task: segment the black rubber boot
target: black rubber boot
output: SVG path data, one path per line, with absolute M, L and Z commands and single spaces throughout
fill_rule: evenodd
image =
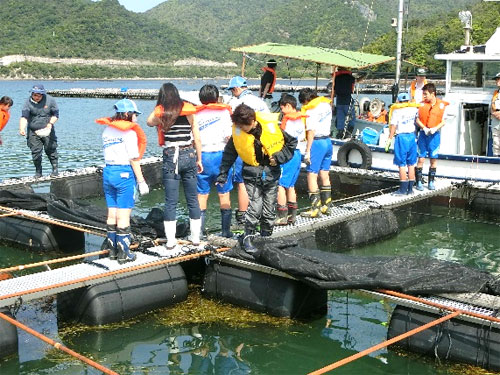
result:
M 301 216 L 306 217 L 315 218 L 320 216 L 321 214 L 320 208 L 321 206 L 320 193 L 321 192 L 318 191 L 314 192 L 309 192 L 309 198 L 311 202 L 311 206 L 309 210 L 306 211 L 301 213 Z
M 116 233 L 117 229 L 116 224 L 112 225 L 107 225 L 106 228 L 107 232 L 107 236 L 105 241 L 101 250 L 105 250 L 105 249 L 109 250 L 109 256 L 111 260 L 116 260 L 117 258 L 116 237 Z
M 423 184 L 423 175 L 422 168 L 415 168 L 416 184 L 416 189 L 420 191 L 421 191 L 424 189 Z
M 240 226 L 244 227 L 245 223 L 245 217 L 246 211 L 235 210 L 235 214 L 236 224 Z
M 287 219 L 288 213 L 288 207 L 285 205 L 279 205 L 278 203 L 277 208 L 277 216 L 275 221 L 275 225 L 280 226 L 288 225 L 288 217 Z
M 117 253 L 118 264 L 122 264 L 126 262 L 135 261 L 137 256 L 130 251 L 130 226 L 125 228 L 117 228 L 116 242 L 117 246 L 118 254 Z
M 297 202 L 288 202 L 287 205 L 288 211 L 287 220 L 288 224 L 292 224 L 291 225 L 295 224 L 296 220 L 297 210 L 298 210 L 298 206 Z
M 43 177 L 42 176 L 42 159 L 34 161 L 33 162 L 35 166 L 35 178 Z
M 321 203 L 321 207 L 320 209 L 322 214 L 329 215 L 331 211 L 330 208 L 332 202 L 331 193 L 331 186 L 322 186 L 320 190 Z
M 415 192 L 413 192 L 413 188 L 415 181 L 413 180 L 409 180 L 408 182 L 408 186 L 407 195 L 411 195 Z
M 409 182 L 408 180 L 403 180 L 405 181 L 400 180 L 399 184 L 399 189 L 396 191 L 391 194 L 393 195 L 407 195 Z
M 52 171 L 51 176 L 53 177 L 58 175 L 58 160 L 51 160 Z
M 436 173 L 436 168 L 431 168 L 429 169 L 428 180 L 428 189 L 431 190 L 435 190 L 435 186 L 434 182 Z
M 204 240 L 205 239 L 207 235 L 206 228 L 206 210 L 202 210 L 200 211 L 201 227 L 201 236 Z
M 246 227 L 244 233 L 242 237 L 241 245 L 245 252 L 252 255 L 256 253 L 257 249 L 254 244 L 253 241 L 255 237 L 255 232 L 254 230 L 247 227 Z
M 232 238 L 233 237 L 233 233 L 231 231 L 231 227 L 232 213 L 231 209 L 222 209 L 220 210 L 221 214 L 221 217 L 222 237 L 228 238 Z
M 268 237 L 272 236 L 273 231 L 272 229 L 268 230 L 261 229 L 260 232 L 261 237 Z

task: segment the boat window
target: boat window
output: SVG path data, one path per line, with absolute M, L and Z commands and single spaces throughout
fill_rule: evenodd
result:
M 489 89 L 495 87 L 495 83 L 493 78 L 500 70 L 500 62 L 487 62 L 465 61 L 453 61 L 451 69 L 451 91 L 462 91 L 464 88 L 470 91 L 481 90 L 485 88 Z

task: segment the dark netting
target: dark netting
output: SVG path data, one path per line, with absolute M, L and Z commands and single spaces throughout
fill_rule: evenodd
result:
M 257 262 L 285 272 L 309 284 L 322 289 L 388 289 L 408 293 L 428 294 L 445 293 L 472 293 L 479 292 L 500 295 L 500 287 L 496 279 L 491 274 L 456 263 L 431 258 L 415 256 L 352 256 L 299 247 L 296 242 L 257 238 L 253 243 L 260 249 L 255 256 Z M 249 256 L 238 247 L 230 251 L 227 255 L 249 260 Z

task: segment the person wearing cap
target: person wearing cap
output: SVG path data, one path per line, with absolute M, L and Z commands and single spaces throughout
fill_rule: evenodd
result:
M 268 106 L 270 106 L 272 99 L 272 93 L 274 92 L 274 88 L 276 83 L 276 70 L 277 62 L 273 59 L 267 60 L 267 66 L 260 69 L 264 72 L 261 78 L 259 94 L 259 97 L 265 100 Z
M 116 112 L 113 117 L 99 118 L 95 122 L 106 126 L 102 134 L 105 165 L 103 172 L 103 188 L 108 210 L 107 223 L 107 237 L 103 246 L 109 250 L 110 259 L 117 259 L 120 264 L 137 259 L 135 255 L 130 250 L 130 218 L 132 209 L 134 205 L 134 198 L 137 184 L 140 195 L 149 194 L 149 188 L 143 176 L 140 163 L 146 147 L 146 137 L 140 126 L 136 123 L 137 117 L 140 113 L 134 101 L 127 99 L 123 99 L 115 103 L 114 108 Z
M 48 96 L 42 83 L 32 86 L 30 98 L 27 99 L 23 107 L 19 125 L 19 134 L 27 137 L 27 144 L 31 151 L 32 155 L 32 159 L 36 170 L 35 177 L 42 177 L 42 152 L 44 150 L 52 166 L 52 171 L 51 176 L 58 176 L 58 164 L 57 141 L 54 125 L 59 118 L 59 110 L 55 100 L 49 94 Z
M 430 157 L 430 165 L 428 177 L 428 190 L 435 190 L 435 186 L 434 181 L 436 173 L 437 164 L 437 160 L 440 144 L 440 130 L 445 124 L 445 110 L 449 103 L 437 98 L 435 84 L 429 83 L 422 88 L 423 94 L 423 102 L 419 107 L 418 116 L 415 122 L 421 130 L 418 137 L 417 146 L 418 160 L 415 172 L 416 176 L 416 190 L 423 190 L 423 165 L 426 157 Z
M 425 68 L 418 68 L 416 72 L 416 78 L 412 81 L 408 90 L 409 97 L 411 102 L 421 103 L 423 99 L 422 94 L 423 94 L 422 90 L 425 84 L 427 84 L 426 76 L 427 72 Z
M 334 74 L 334 95 L 336 99 L 335 105 L 336 111 L 336 138 L 344 138 L 346 135 L 346 131 L 350 133 L 353 131 L 355 118 L 354 107 L 352 100 L 352 94 L 354 90 L 355 79 L 351 71 L 343 67 L 339 67 L 337 71 Z
M 493 151 L 493 155 L 500 156 L 500 97 L 499 93 L 500 89 L 500 71 L 494 78 L 496 82 L 497 89 L 493 93 L 491 104 L 491 131 L 493 144 L 492 145 Z
M 399 190 L 392 194 L 401 195 L 413 194 L 413 188 L 415 181 L 415 165 L 417 162 L 417 145 L 415 135 L 415 122 L 418 111 L 417 104 L 409 103 L 410 97 L 408 93 L 400 93 L 397 98 L 397 103 L 391 106 L 391 110 L 389 130 L 389 137 L 385 146 L 385 151 L 388 152 L 395 137 L 394 148 L 394 157 L 393 162 L 399 169 L 399 177 L 400 183 Z
M 13 101 L 10 97 L 6 96 L 3 96 L 0 100 L 0 131 L 2 131 L 8 122 L 10 118 L 10 110 L 13 105 Z M 3 143 L 1 136 L 0 139 L 0 145 L 4 144 Z
M 176 234 L 177 222 L 176 217 L 179 198 L 179 185 L 182 180 L 184 193 L 189 213 L 191 238 L 192 245 L 198 246 L 200 242 L 201 230 L 201 212 L 198 199 L 197 182 L 197 174 L 203 172 L 201 143 L 199 129 L 195 116 L 196 108 L 189 102 L 182 100 L 175 85 L 169 82 L 163 84 L 160 89 L 155 109 L 148 117 L 147 124 L 153 127 L 157 127 L 159 144 L 163 149 L 163 180 L 165 191 L 164 227 L 167 240 L 166 246 L 167 250 L 175 251 L 177 245 Z
M 270 113 L 269 109 L 266 103 L 260 98 L 254 95 L 248 88 L 246 78 L 239 76 L 234 76 L 230 81 L 227 89 L 231 91 L 233 97 L 228 103 L 234 111 L 237 106 L 244 103 L 257 112 Z M 243 226 L 245 222 L 244 217 L 248 207 L 249 201 L 242 175 L 243 162 L 239 156 L 235 161 L 234 170 L 233 183 L 237 185 L 238 189 L 238 208 L 235 213 L 236 221 L 238 225 Z

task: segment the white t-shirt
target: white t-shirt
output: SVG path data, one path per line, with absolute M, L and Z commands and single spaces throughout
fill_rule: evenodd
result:
M 306 139 L 305 126 L 302 118 L 297 119 L 288 119 L 286 122 L 286 128 L 284 129 L 288 134 L 292 136 L 298 140 L 297 149 L 302 153 L 300 154 L 305 154 L 306 146 Z
M 306 118 L 306 130 L 310 131 L 310 130 L 314 131 L 314 136 L 316 137 L 329 136 L 331 130 L 332 112 L 330 104 L 325 102 L 320 102 L 315 108 L 307 110 L 306 113 L 309 117 Z
M 232 133 L 232 122 L 229 110 L 204 109 L 196 113 L 196 119 L 200 132 L 202 151 L 209 152 L 222 151 L 227 143 L 227 137 L 230 137 Z
M 396 134 L 411 133 L 415 131 L 415 120 L 417 116 L 418 112 L 418 107 L 407 107 L 403 108 L 394 109 L 391 118 L 391 123 L 389 124 L 396 126 Z
M 425 84 L 424 82 L 419 88 L 418 83 L 415 83 L 415 87 L 414 100 L 417 103 L 421 103 L 423 100 L 423 91 L 422 89 Z M 412 94 L 411 85 L 410 86 L 408 90 L 408 94 L 410 95 L 410 99 Z
M 257 112 L 262 112 L 269 113 L 270 111 L 265 101 L 260 98 L 256 96 L 249 90 L 246 90 L 241 93 L 239 97 L 234 97 L 230 99 L 228 104 L 230 105 L 233 111 L 234 111 L 237 106 L 243 103 L 247 105 Z
M 137 134 L 132 130 L 122 131 L 109 126 L 105 128 L 102 134 L 103 147 L 105 163 L 108 165 L 129 165 L 131 159 L 135 159 L 139 157 L 138 143 Z

